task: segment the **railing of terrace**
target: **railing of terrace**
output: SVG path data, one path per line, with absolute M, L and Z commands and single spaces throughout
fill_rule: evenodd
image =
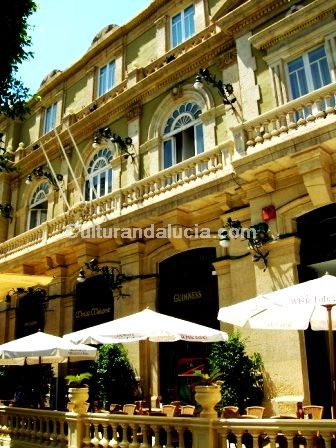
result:
M 110 194 L 89 202 L 79 203 L 67 212 L 31 230 L 27 231 L 0 244 L 0 260 L 7 260 L 12 258 L 22 251 L 26 252 L 43 245 L 49 244 L 60 239 L 72 236 L 70 232 L 99 224 L 130 213 L 144 206 L 155 203 L 182 192 L 195 188 L 224 176 L 231 172 L 231 159 L 233 151 L 233 143 L 228 141 L 210 150 L 186 160 L 176 165 L 161 171 L 156 174 L 140 180 L 129 186 L 115 191 Z
M 335 448 L 336 420 L 266 419 L 213 419 L 186 417 L 137 416 L 97 413 L 90 413 L 82 415 L 64 412 L 0 407 L 0 446 L 22 448 L 49 446 L 60 448 L 104 447 L 125 448 L 222 448 L 241 447 L 250 448 L 298 448 L 302 446 L 309 448 Z
M 231 129 L 234 136 L 236 149 L 238 153 L 248 152 L 258 147 L 262 148 L 264 144 L 273 145 L 279 141 L 279 137 L 286 138 L 284 137 L 292 138 L 303 133 L 308 131 L 307 126 L 311 132 L 314 127 L 323 126 L 327 124 L 329 120 L 334 120 L 336 111 L 335 108 L 336 83 L 332 83 L 301 97 L 275 108 L 268 112 L 260 115 L 256 118 Z

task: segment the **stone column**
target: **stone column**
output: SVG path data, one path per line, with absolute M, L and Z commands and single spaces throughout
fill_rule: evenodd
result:
M 136 103 L 132 108 L 128 110 L 126 115 L 128 120 L 128 135 L 132 140 L 132 146 L 128 150 L 135 155 L 133 157 L 127 156 L 127 185 L 130 185 L 139 180 L 139 156 L 140 134 L 140 125 L 141 105 Z
M 265 363 L 265 369 L 273 382 L 273 386 L 278 396 L 286 396 L 290 395 L 303 396 L 305 401 L 309 402 L 310 398 L 309 393 L 308 372 L 304 332 L 293 330 L 284 331 L 270 330 L 253 330 L 254 348 L 258 348 Z M 298 283 L 297 266 L 300 261 L 299 252 L 300 240 L 296 237 L 289 237 L 289 238 L 278 240 L 266 245 L 265 249 L 269 250 L 268 265 L 268 269 L 264 270 L 258 263 L 254 264 L 255 275 L 256 279 L 256 295 L 262 294 L 287 287 L 292 285 Z
M 249 38 L 253 33 L 249 32 L 244 35 L 237 38 L 236 41 L 238 68 L 241 92 L 241 101 L 242 113 L 244 121 L 251 120 L 259 115 L 259 108 L 258 101 L 260 98 L 259 86 L 257 85 L 254 71 L 256 70 L 256 61 L 252 54 L 252 50 Z
M 167 52 L 169 48 L 168 47 L 167 35 L 169 35 L 166 30 L 167 26 L 167 17 L 168 16 L 164 15 L 160 17 L 155 21 L 156 29 L 156 57 L 158 58 L 162 56 Z
M 208 2 L 206 2 L 203 0 L 196 0 L 195 3 L 195 32 L 197 33 L 205 29 L 207 25 L 207 20 L 208 18 L 206 14 L 206 6 Z

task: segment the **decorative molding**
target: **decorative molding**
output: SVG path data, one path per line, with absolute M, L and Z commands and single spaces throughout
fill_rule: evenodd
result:
M 141 114 L 142 109 L 142 105 L 138 102 L 136 102 L 127 109 L 126 113 L 126 117 L 128 121 L 130 121 L 134 119 L 139 117 Z
M 336 11 L 336 4 L 332 5 L 329 0 L 315 0 L 315 1 L 292 14 L 282 19 L 270 26 L 264 29 L 250 38 L 251 44 L 256 48 L 266 50 L 277 44 L 277 43 L 294 35 L 306 29 L 311 29 L 314 24 L 320 23 L 328 17 L 334 15 Z M 324 7 L 328 7 L 328 9 L 320 10 Z

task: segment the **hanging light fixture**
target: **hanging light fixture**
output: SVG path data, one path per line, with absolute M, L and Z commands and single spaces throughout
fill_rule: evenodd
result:
M 220 80 L 216 80 L 216 75 L 211 74 L 209 70 L 200 68 L 195 80 L 194 87 L 196 89 L 203 89 L 204 85 L 203 80 L 208 84 L 209 84 L 216 88 L 218 92 L 222 98 L 224 104 L 229 105 L 233 108 L 232 104 L 237 101 L 235 97 L 232 84 L 229 83 L 225 84 Z
M 31 183 L 34 179 L 38 180 L 42 179 L 46 179 L 53 187 L 55 191 L 59 191 L 59 186 L 57 185 L 63 181 L 63 175 L 61 174 L 56 174 L 55 177 L 48 167 L 44 166 L 40 166 L 32 170 L 32 172 L 26 177 L 26 181 L 25 182 L 27 185 Z
M 123 154 L 125 158 L 131 157 L 132 161 L 134 161 L 134 153 L 129 150 L 133 147 L 133 142 L 131 137 L 127 137 L 123 138 L 119 135 L 115 133 L 113 133 L 109 127 L 105 127 L 107 128 L 102 128 L 98 129 L 98 131 L 94 133 L 93 138 L 93 143 L 92 145 L 95 149 L 102 145 L 102 141 L 106 143 L 110 142 L 118 145 L 119 148 Z

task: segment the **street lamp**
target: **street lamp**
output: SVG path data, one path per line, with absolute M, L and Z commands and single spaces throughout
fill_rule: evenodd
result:
M 63 181 L 63 175 L 61 174 L 53 174 L 48 167 L 45 167 L 41 166 L 32 170 L 32 172 L 26 177 L 26 181 L 24 182 L 28 185 L 34 180 L 32 179 L 36 179 L 38 180 L 43 178 L 47 179 L 49 183 L 53 186 L 54 190 L 57 191 L 59 190 L 58 184 Z
M 134 145 L 131 137 L 127 137 L 123 138 L 119 135 L 115 133 L 113 133 L 109 127 L 105 128 L 101 128 L 94 134 L 93 139 L 93 145 L 92 143 L 93 148 L 97 148 L 101 145 L 101 141 L 110 142 L 118 145 L 120 150 L 125 154 L 122 155 L 126 158 L 131 157 L 132 161 L 134 160 L 134 153 L 130 152 L 130 148 Z
M 236 98 L 233 91 L 233 86 L 229 83 L 225 84 L 220 80 L 216 80 L 216 75 L 211 74 L 209 70 L 200 68 L 195 80 L 194 87 L 196 89 L 204 89 L 203 79 L 207 84 L 211 84 L 213 87 L 217 88 L 218 92 L 221 96 L 224 104 L 229 105 L 233 108 L 232 104 L 236 101 Z

